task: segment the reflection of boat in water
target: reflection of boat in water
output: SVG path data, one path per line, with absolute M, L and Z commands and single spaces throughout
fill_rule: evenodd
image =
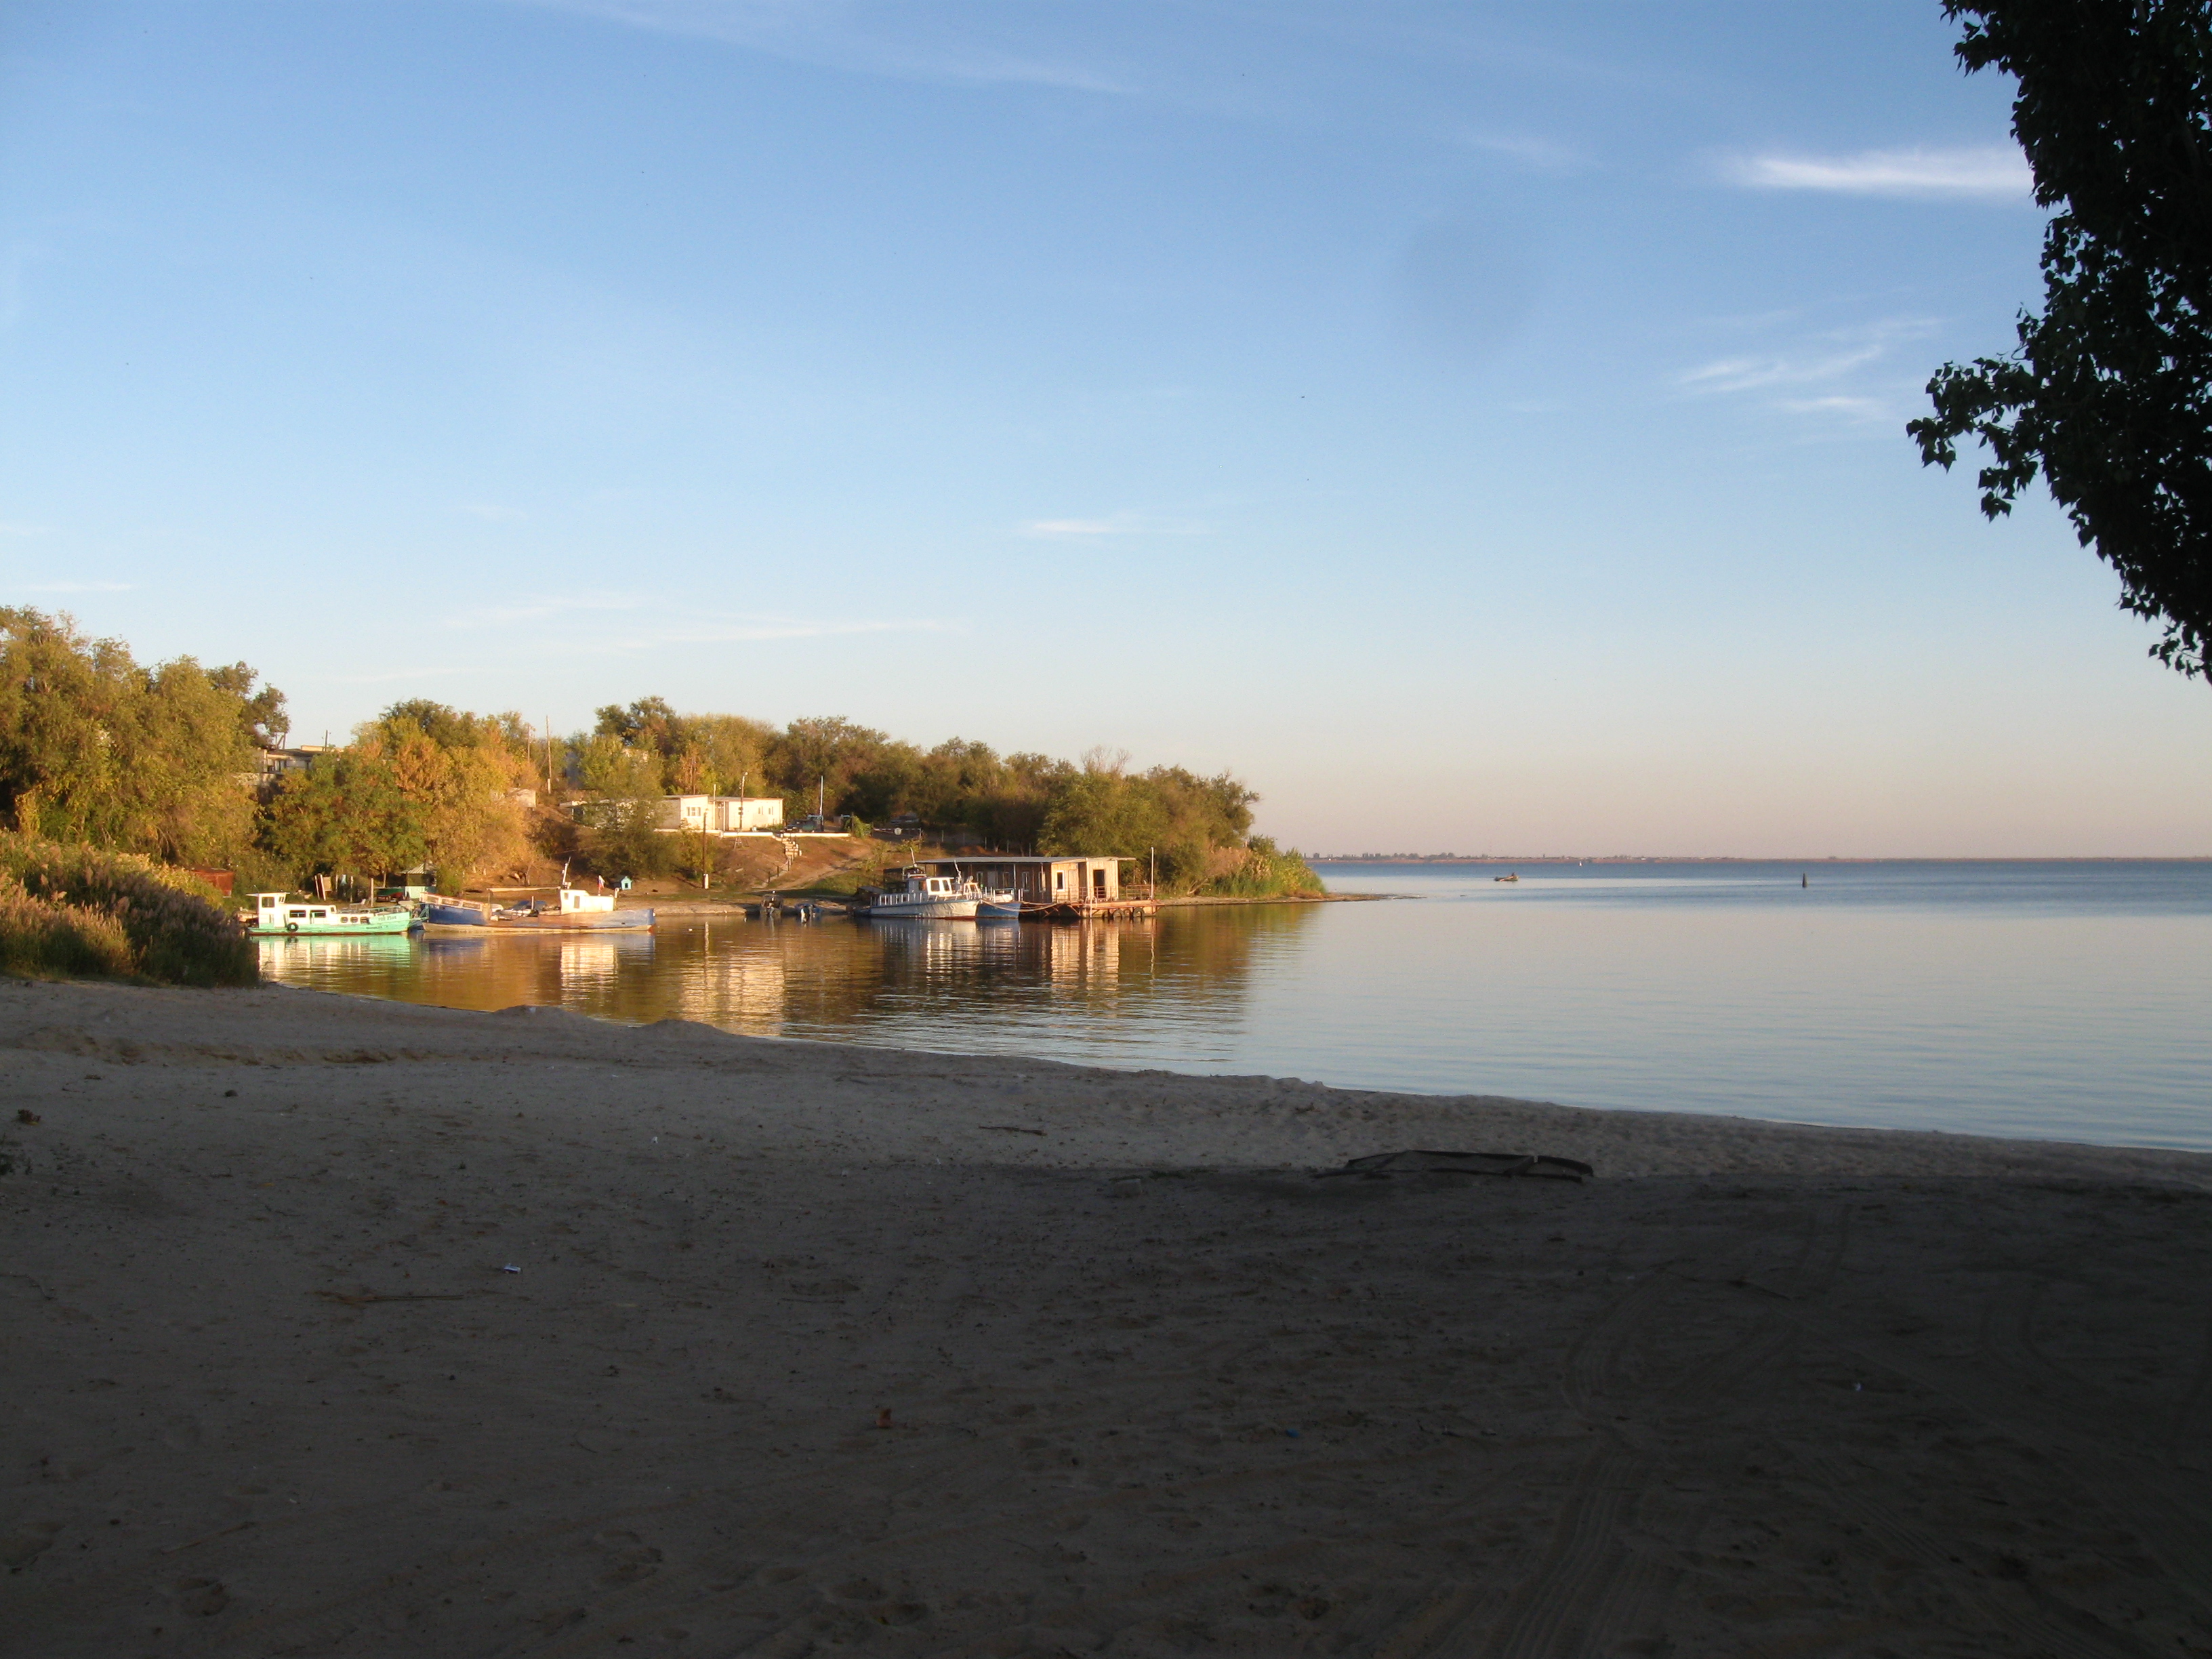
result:
M 392 907 L 375 908 L 313 901 L 289 901 L 284 893 L 255 893 L 256 910 L 248 932 L 264 936 L 354 937 L 404 934 L 418 923 L 408 909 Z
M 870 901 L 866 913 L 872 919 L 976 920 L 988 904 L 992 915 L 1000 920 L 1019 915 L 1019 901 L 1014 890 L 988 890 L 969 877 L 926 875 L 918 866 L 907 869 L 903 890 L 880 891 Z
M 589 930 L 613 932 L 651 931 L 656 923 L 653 909 L 617 911 L 614 894 L 597 895 L 566 887 L 560 889 L 557 908 L 533 899 L 510 908 L 433 894 L 422 903 L 422 924 L 426 929 L 459 930 L 488 933 Z

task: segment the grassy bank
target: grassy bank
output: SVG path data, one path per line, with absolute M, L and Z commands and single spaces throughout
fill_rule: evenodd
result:
M 1239 898 L 1316 897 L 1326 895 L 1326 887 L 1297 851 L 1279 849 L 1267 836 L 1253 836 L 1243 848 L 1235 850 L 1237 862 L 1196 889 L 1198 896 Z
M 258 981 L 257 952 L 216 891 L 198 878 L 142 858 L 8 835 L 0 836 L 0 971 L 16 977 L 109 977 L 163 984 L 200 987 L 252 985 Z

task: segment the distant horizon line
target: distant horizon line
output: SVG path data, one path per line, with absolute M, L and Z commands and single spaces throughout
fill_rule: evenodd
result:
M 1304 854 L 1311 863 L 1620 864 L 1661 863 L 1867 864 L 1909 862 L 1933 864 L 2020 863 L 2212 862 L 2212 854 L 1955 854 L 1811 855 L 1698 854 L 1416 854 L 1413 853 L 1316 854 Z

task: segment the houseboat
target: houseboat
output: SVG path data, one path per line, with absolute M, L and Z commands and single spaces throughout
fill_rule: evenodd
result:
M 394 907 L 375 908 L 346 906 L 315 900 L 292 900 L 284 893 L 263 892 L 253 895 L 257 905 L 247 931 L 260 936 L 325 936 L 403 935 L 419 924 L 410 909 Z

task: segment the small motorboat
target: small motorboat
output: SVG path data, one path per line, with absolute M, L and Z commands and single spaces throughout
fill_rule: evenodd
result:
M 1493 881 L 1500 883 L 1517 883 L 1519 879 L 1517 872 L 1514 872 L 1493 877 Z

